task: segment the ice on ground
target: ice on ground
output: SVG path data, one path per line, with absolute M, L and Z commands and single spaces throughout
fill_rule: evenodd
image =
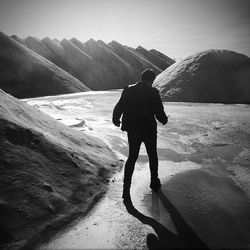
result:
M 210 239 L 218 236 L 218 246 L 223 246 L 223 237 L 218 235 L 215 223 L 209 223 L 209 216 L 216 218 L 221 216 L 223 224 L 221 227 L 225 235 L 230 238 L 233 246 L 239 244 L 238 238 L 232 238 L 232 232 L 240 231 L 244 232 L 250 227 L 242 225 L 242 229 L 233 214 L 241 211 L 241 222 L 246 212 L 246 198 L 250 199 L 250 175 L 249 171 L 250 161 L 250 105 L 201 104 L 193 103 L 165 103 L 164 108 L 169 117 L 169 122 L 165 127 L 158 123 L 158 141 L 159 175 L 163 184 L 164 192 L 173 198 L 178 209 L 183 212 L 204 239 L 207 239 L 210 246 L 217 246 Z M 75 228 L 76 233 L 71 230 L 49 244 L 46 249 L 60 249 L 75 248 L 83 246 L 87 247 L 126 248 L 142 248 L 147 246 L 142 236 L 152 232 L 152 228 L 143 225 L 137 220 L 126 213 L 121 200 L 123 173 L 119 171 L 110 182 L 108 194 L 90 215 Z M 61 97 L 60 96 L 39 99 L 44 102 L 39 108 L 46 108 L 45 112 L 76 129 L 103 139 L 121 160 L 125 161 L 128 154 L 127 135 L 112 124 L 112 111 L 120 96 L 121 91 L 110 91 L 105 93 L 86 93 Z M 156 204 L 149 188 L 150 176 L 146 151 L 142 145 L 133 177 L 131 194 L 134 206 L 147 215 L 155 218 L 172 232 L 176 234 L 176 229 L 170 217 L 165 208 L 159 205 L 159 212 L 149 209 Z M 235 206 L 226 209 L 231 198 L 235 201 L 241 201 L 243 205 L 239 209 Z M 230 222 L 237 224 L 237 230 L 222 227 Z M 55 107 L 54 102 L 60 100 L 60 106 Z M 231 212 L 229 220 L 227 216 L 228 211 Z M 221 197 L 225 200 L 225 205 L 221 201 Z M 95 241 L 96 237 L 101 240 Z

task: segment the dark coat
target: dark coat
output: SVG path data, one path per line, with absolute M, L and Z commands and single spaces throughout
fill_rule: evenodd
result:
M 143 133 L 157 133 L 157 126 L 156 119 L 163 124 L 165 124 L 168 122 L 168 118 L 165 113 L 164 109 L 159 93 L 157 89 L 150 86 L 146 83 L 141 81 L 133 85 L 124 89 L 120 98 L 113 111 L 113 122 L 115 125 L 119 125 L 121 116 L 122 116 L 122 124 L 121 128 L 123 131 Z

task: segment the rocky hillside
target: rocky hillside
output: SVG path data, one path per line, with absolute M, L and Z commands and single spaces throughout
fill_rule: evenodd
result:
M 164 101 L 170 101 L 219 103 L 250 103 L 250 58 L 244 55 L 232 51 L 222 50 L 210 50 L 197 53 L 177 62 L 158 75 L 153 85 L 158 88 Z
M 0 33 L 0 88 L 18 98 L 32 97 L 79 92 L 89 90 L 85 85 L 76 78 L 60 68 L 50 61 L 39 55 L 22 44 L 21 42 L 27 43 L 27 40 L 34 47 L 40 44 L 39 51 L 43 54 L 47 53 L 49 58 L 49 51 L 37 41 L 34 42 L 33 39 L 27 39 L 24 41 L 18 40 L 19 42 L 1 32 Z
M 174 62 L 171 59 L 159 52 L 153 53 L 143 48 L 143 50 L 130 48 L 115 41 L 113 41 L 108 44 L 100 40 L 96 41 L 92 39 L 85 42 L 84 43 L 75 38 L 69 40 L 65 39 L 61 41 L 51 39 L 47 37 L 40 40 L 34 37 L 27 37 L 26 39 L 22 39 L 16 36 L 12 36 L 12 38 L 21 43 L 26 45 L 30 49 L 49 60 L 62 69 L 66 71 L 83 83 L 92 90 L 104 90 L 122 88 L 139 80 L 140 74 L 145 68 L 152 68 L 157 75 L 164 70 Z
M 109 179 L 109 175 L 114 169 L 118 160 L 108 147 L 99 139 L 88 136 L 82 132 L 70 128 L 60 123 L 36 109 L 7 94 L 0 89 L 0 173 L 0 248 L 9 249 L 26 249 L 39 241 L 39 237 L 48 236 L 58 228 L 80 215 L 84 215 L 104 190 Z

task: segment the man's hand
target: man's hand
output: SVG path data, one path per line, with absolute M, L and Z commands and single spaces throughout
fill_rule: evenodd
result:
M 168 123 L 168 116 L 166 116 L 166 118 L 163 124 L 164 125 Z
M 115 121 L 113 122 L 115 126 L 120 127 L 120 123 L 122 122 L 119 121 Z

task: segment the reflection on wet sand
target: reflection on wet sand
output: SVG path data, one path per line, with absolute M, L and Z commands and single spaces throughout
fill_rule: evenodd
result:
M 209 249 L 205 244 L 192 229 L 186 222 L 178 211 L 161 190 L 159 190 L 157 195 L 152 191 L 152 211 L 155 215 L 159 214 L 159 203 L 161 202 L 164 207 L 170 215 L 173 222 L 177 230 L 178 235 L 173 233 L 155 219 L 151 217 L 146 216 L 137 210 L 132 203 L 131 199 L 124 200 L 124 204 L 128 212 L 139 220 L 143 223 L 148 225 L 152 227 L 157 235 L 151 233 L 147 235 L 147 245 L 149 249 Z

